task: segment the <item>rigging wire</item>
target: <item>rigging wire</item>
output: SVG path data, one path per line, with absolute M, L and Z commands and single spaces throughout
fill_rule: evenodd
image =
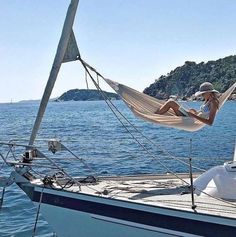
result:
M 46 176 L 42 174 L 34 169 L 32 164 L 27 164 L 23 163 L 21 164 L 23 165 L 27 165 L 28 168 L 33 172 L 39 176 L 41 180 L 47 179 L 47 180 L 51 181 L 55 180 L 59 186 L 63 189 L 66 187 L 72 186 L 73 184 L 77 184 L 80 190 L 81 190 L 81 185 L 80 180 L 78 181 L 71 176 L 62 168 L 55 162 L 47 156 L 43 155 L 45 159 L 49 161 L 49 163 L 53 164 L 54 169 L 56 169 L 60 172 L 62 173 L 69 178 L 68 182 L 63 186 L 58 182 L 57 177 L 56 178 L 57 173 L 51 176 L 46 175 Z M 95 171 L 81 158 L 77 156 L 71 151 L 67 147 L 63 146 L 68 152 L 74 156 L 76 160 L 78 160 L 83 163 L 83 165 L 87 167 L 87 168 L 94 174 L 88 177 L 87 177 L 82 180 L 84 186 L 94 191 L 100 195 L 102 194 L 99 190 L 95 189 L 86 184 L 86 179 L 87 181 L 90 177 L 97 181 L 97 175 Z M 6 145 L 10 148 L 5 156 L 0 152 L 0 156 L 4 162 L 3 164 L 5 164 L 11 167 L 12 165 L 11 163 L 6 160 L 11 152 L 15 160 L 16 158 L 15 153 L 15 149 L 12 149 L 12 147 L 15 148 L 15 146 L 22 147 L 29 147 L 22 144 L 10 143 L 2 143 L 2 145 Z M 31 146 L 35 149 L 37 148 L 33 146 Z M 17 163 L 20 165 L 21 163 Z M 42 154 L 44 153 L 39 152 Z M 42 167 L 42 166 L 43 165 L 39 166 Z M 50 168 L 49 165 L 48 168 Z
M 99 87 L 99 78 L 98 74 L 96 74 L 97 78 L 97 83 Z
M 73 178 L 72 178 L 62 169 L 54 162 L 49 158 L 46 157 L 44 158 L 48 160 L 52 163 L 64 174 L 70 177 L 71 179 L 66 183 L 64 187 L 60 186 L 63 188 L 65 188 L 68 184 L 72 184 L 71 185 L 78 183 L 80 189 L 81 187 L 81 186 L 80 182 L 78 182 Z M 195 188 L 195 189 L 208 196 L 214 199 L 227 204 L 235 208 L 236 208 L 236 205 L 233 203 L 226 200 L 220 199 L 222 198 L 215 197 L 209 194 L 204 191 L 197 188 Z M 10 152 L 15 153 L 12 149 L 13 146 L 24 146 L 22 145 L 12 144 L 7 143 L 9 144 L 4 144 L 9 146 L 9 150 L 6 155 L 6 157 L 4 157 L 0 152 L 0 156 L 3 160 L 8 166 L 11 166 L 9 162 L 7 162 L 7 159 Z M 173 172 L 171 171 L 169 172 L 173 174 L 173 175 L 187 185 L 190 186 L 189 182 L 188 182 Z M 102 195 L 103 193 L 95 188 L 88 185 L 84 184 L 86 187 L 96 192 L 97 194 Z M 37 226 L 37 218 L 39 217 L 36 217 L 36 221 L 35 223 Z M 164 165 L 165 168 L 169 170 L 169 168 Z M 33 167 L 30 167 L 32 171 L 37 172 L 31 168 Z M 74 183 L 68 183 L 72 181 L 74 181 Z M 118 194 L 113 194 L 113 196 L 116 196 Z M 39 206 L 38 210 L 38 212 L 40 208 Z M 36 227 L 35 226 L 35 230 L 36 232 Z M 42 189 L 42 193 L 43 195 L 43 191 Z M 33 233 L 34 235 L 35 233 L 35 232 Z M 161 161 L 160 163 L 162 164 Z M 11 146 L 9 145 L 13 145 Z M 147 152 L 149 152 L 148 150 Z M 34 147 L 35 149 L 35 146 Z
M 85 78 L 87 90 L 89 89 L 88 83 L 87 72 L 85 69 Z
M 72 155 L 73 155 L 75 159 L 80 161 L 85 167 L 89 169 L 89 170 L 93 175 L 93 176 L 97 177 L 98 176 L 96 172 L 91 166 L 87 164 L 85 160 L 83 158 L 79 157 L 73 152 L 63 144 L 63 148 L 67 151 Z
M 43 194 L 45 186 L 43 186 L 43 187 L 40 194 L 40 198 L 37 210 L 36 217 L 33 230 L 32 237 L 34 237 L 36 233 L 37 226 L 39 215 L 40 210 L 43 196 Z
M 146 152 L 147 150 L 134 136 L 123 122 L 118 117 L 116 113 L 116 112 L 137 132 L 142 136 L 149 142 L 153 145 L 158 147 L 163 153 L 169 156 L 169 158 L 177 160 L 181 163 L 186 165 L 187 166 L 189 165 L 188 162 L 183 161 L 183 160 L 172 155 L 167 151 L 162 148 L 156 144 L 145 135 L 125 117 L 114 104 L 106 95 L 102 90 L 98 84 L 96 82 L 87 68 L 88 68 L 92 71 L 97 75 L 97 78 L 99 76 L 104 79 L 105 79 L 103 76 L 92 67 L 83 60 L 80 57 L 79 59 L 80 61 L 83 66 L 87 72 L 95 86 L 102 95 L 105 101 L 113 113 L 116 117 L 121 123 L 125 128 L 131 135 L 141 147 L 143 147 Z M 193 166 L 193 168 L 201 171 L 205 171 L 205 169 Z M 152 155 L 153 158 L 160 160 L 157 157 Z M 111 107 L 111 106 L 114 108 L 113 110 Z M 111 105 L 109 105 L 110 102 Z M 115 108 L 115 112 L 114 110 Z
M 103 97 L 106 103 L 116 117 L 119 121 L 138 144 L 153 158 L 158 160 L 159 163 L 173 175 L 184 183 L 190 186 L 190 183 L 186 181 L 170 169 L 158 159 L 156 157 L 156 156 L 149 152 L 143 144 L 139 142 L 139 141 L 130 131 L 127 127 L 120 119 L 117 115 L 115 111 L 116 110 L 133 128 L 145 138 L 149 141 L 156 146 L 158 146 L 155 144 L 141 132 L 124 116 L 112 102 L 105 94 L 101 89 L 99 85 L 96 82 L 89 71 L 88 68 L 93 71 L 96 75 L 102 77 L 100 78 L 106 79 L 92 67 L 84 61 L 83 61 L 81 57 L 78 57 L 79 60 L 87 72 L 90 78 Z M 206 195 L 210 197 L 219 201 L 221 201 L 230 205 L 236 208 L 236 205 L 230 202 L 213 196 L 203 191 L 204 190 L 195 189 Z M 172 155 L 168 152 L 162 149 L 162 152 L 167 154 L 171 156 L 171 158 L 175 159 L 184 164 L 189 166 L 189 163 L 186 162 L 179 159 Z M 198 167 L 192 166 L 194 168 L 202 171 L 206 171 L 207 170 Z M 114 108 L 116 109 L 114 111 L 113 107 Z
M 95 86 L 100 92 L 104 99 L 106 103 L 109 107 L 118 120 L 126 130 L 132 137 L 152 158 L 156 159 L 156 156 L 154 155 L 148 150 L 146 148 L 133 134 L 129 129 L 121 120 L 117 115 L 114 109 L 108 102 L 108 101 L 118 110 L 112 102 L 107 98 L 105 94 L 97 84 L 93 77 L 92 76 L 83 60 L 81 59 L 80 61 L 90 77 Z M 184 183 L 188 185 L 189 185 L 189 183 L 180 177 L 162 162 L 158 159 L 157 159 L 159 163 L 160 164 L 170 173 L 175 176 L 175 177 L 179 179 Z M 94 72 L 96 73 L 96 71 L 94 68 Z M 100 73 L 99 75 L 101 75 Z

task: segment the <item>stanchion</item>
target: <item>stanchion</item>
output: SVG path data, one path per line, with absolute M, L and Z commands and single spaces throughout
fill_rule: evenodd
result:
M 192 208 L 195 212 L 195 210 L 197 206 L 195 205 L 194 196 L 194 191 L 193 182 L 192 167 L 192 157 L 191 159 L 192 151 L 192 139 L 190 139 L 190 145 L 189 160 L 189 168 L 190 184 L 191 195 L 192 203 Z

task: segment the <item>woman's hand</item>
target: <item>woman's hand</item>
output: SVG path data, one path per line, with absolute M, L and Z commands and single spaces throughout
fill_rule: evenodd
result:
M 193 114 L 197 114 L 198 112 L 194 109 L 189 109 L 189 112 Z
M 188 113 L 190 118 L 191 117 L 192 117 L 202 122 L 211 126 L 213 124 L 215 116 L 217 111 L 218 105 L 217 106 L 216 102 L 212 101 L 211 104 L 210 109 L 211 107 L 210 111 L 209 118 L 205 118 L 198 115 L 200 114 L 194 112 L 194 110 L 190 109 Z
M 196 113 L 192 113 L 189 109 L 188 113 L 189 117 L 193 117 L 195 114 Z
M 196 116 L 198 112 L 194 109 L 189 109 L 188 113 L 189 117 L 195 117 L 195 114 Z

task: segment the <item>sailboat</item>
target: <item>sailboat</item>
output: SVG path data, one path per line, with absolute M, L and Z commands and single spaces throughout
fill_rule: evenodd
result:
M 234 236 L 236 232 L 236 165 L 235 160 L 213 168 L 200 175 L 192 174 L 191 158 L 187 164 L 190 170 L 189 174 L 178 174 L 171 172 L 165 175 L 153 175 L 110 177 L 89 176 L 85 177 L 74 177 L 55 162 L 55 155 L 61 152 L 63 156 L 72 157 L 82 163 L 89 169 L 86 163 L 57 138 L 48 140 L 46 149 L 41 146 L 35 145 L 35 140 L 55 82 L 62 63 L 79 60 L 99 90 L 98 84 L 91 75 L 91 71 L 96 73 L 98 77 L 105 78 L 81 58 L 72 28 L 79 0 L 71 0 L 68 10 L 55 58 L 32 131 L 29 143 L 23 144 L 16 141 L 2 142 L 0 156 L 4 162 L 14 169 L 9 178 L 1 182 L 1 186 L 4 188 L 14 182 L 21 188 L 37 207 L 37 214 L 33 236 L 36 232 L 38 216 L 40 212 L 59 236 L 68 237 L 96 237 L 107 236 L 111 237 L 130 236 L 140 237 L 173 236 Z M 146 96 L 140 103 L 140 108 L 133 99 L 139 97 L 136 92 L 111 80 L 105 79 L 123 98 L 125 102 L 132 111 L 141 117 L 148 116 L 152 121 L 152 106 L 156 106 L 159 102 Z M 202 125 L 196 125 L 194 121 L 187 121 L 183 118 L 176 118 L 171 113 L 162 118 L 165 125 L 171 123 L 178 127 L 199 129 Z M 107 105 L 111 108 L 115 115 L 123 116 L 112 103 L 112 101 L 106 100 Z M 221 104 L 235 88 L 234 84 L 224 96 Z M 125 97 L 127 91 L 131 91 L 133 96 Z M 158 117 L 156 121 L 161 121 Z

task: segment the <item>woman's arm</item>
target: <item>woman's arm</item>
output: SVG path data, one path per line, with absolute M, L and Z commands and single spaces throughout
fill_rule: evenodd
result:
M 206 124 L 211 126 L 213 124 L 217 110 L 217 103 L 215 101 L 211 101 L 210 111 L 209 118 L 204 118 L 200 116 L 196 115 L 198 114 L 192 113 L 190 110 L 188 113 L 190 117 L 193 117 L 202 122 Z

